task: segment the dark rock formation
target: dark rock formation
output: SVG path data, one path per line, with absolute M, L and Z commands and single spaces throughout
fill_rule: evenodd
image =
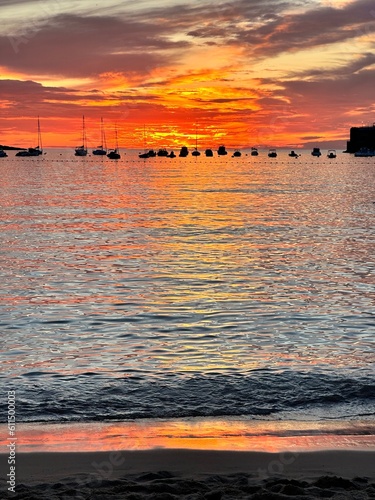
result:
M 347 143 L 347 148 L 346 152 L 351 153 L 355 153 L 362 148 L 366 148 L 371 150 L 375 150 L 375 122 L 372 126 L 356 127 L 352 127 L 350 130 L 350 139 Z

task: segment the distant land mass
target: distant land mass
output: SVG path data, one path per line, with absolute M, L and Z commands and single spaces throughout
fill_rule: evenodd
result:
M 355 153 L 361 149 L 366 148 L 371 150 L 375 150 L 375 122 L 372 126 L 352 127 L 350 130 L 350 139 L 347 143 L 347 153 Z
M 23 150 L 26 148 L 22 148 L 10 146 L 4 145 L 0 145 L 0 149 L 7 150 Z

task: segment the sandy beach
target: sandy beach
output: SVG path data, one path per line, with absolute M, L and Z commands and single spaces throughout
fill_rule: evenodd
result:
M 83 453 L 20 453 L 17 458 L 17 480 L 16 493 L 4 491 L 2 498 L 30 499 L 34 498 L 59 499 L 63 498 L 98 499 L 135 499 L 156 498 L 160 499 L 193 498 L 219 499 L 224 498 L 285 498 L 289 496 L 296 498 L 375 498 L 375 451 L 333 451 L 273 453 L 170 449 L 154 449 L 154 450 Z M 7 456 L 3 454 L 0 458 L 1 471 L 8 469 Z M 0 487 L 6 491 L 6 485 L 3 479 Z
M 180 498 L 196 499 L 257 498 L 349 498 L 362 499 L 375 497 L 375 443 L 371 422 L 335 423 L 300 422 L 298 426 L 290 422 L 258 422 L 247 420 L 207 419 L 186 419 L 171 421 L 147 421 L 104 423 L 46 424 L 18 424 L 15 463 L 15 492 L 9 490 L 7 473 L 10 469 L 7 430 L 5 425 L 0 426 L 2 451 L 0 461 L 2 498 L 31 499 L 141 499 L 154 498 L 169 500 Z

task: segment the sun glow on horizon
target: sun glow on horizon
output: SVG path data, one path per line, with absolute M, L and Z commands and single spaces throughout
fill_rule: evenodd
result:
M 374 42 L 375 17 L 369 3 L 367 15 L 362 2 L 333 0 L 309 1 L 304 8 L 290 3 L 256 6 L 250 12 L 247 4 L 234 1 L 213 6 L 209 1 L 190 4 L 173 0 L 157 4 L 147 0 L 131 7 L 109 2 L 105 17 L 100 7 L 92 8 L 91 0 L 81 0 L 78 5 L 70 0 L 61 0 L 58 6 L 43 9 L 42 22 L 32 26 L 29 31 L 12 32 L 12 25 L 0 29 L 0 77 L 1 142 L 10 145 L 24 145 L 32 140 L 35 116 L 40 115 L 43 120 L 46 146 L 73 140 L 74 127 L 83 113 L 89 122 L 97 122 L 102 115 L 108 123 L 119 123 L 127 147 L 139 147 L 138 129 L 147 123 L 151 140 L 175 145 L 192 140 L 191 124 L 200 123 L 203 136 L 208 131 L 213 140 L 225 139 L 227 146 L 248 146 L 256 142 L 276 145 L 303 144 L 306 136 L 317 135 L 333 141 L 346 139 L 353 115 L 364 122 L 373 122 L 373 77 L 375 73 Z M 10 20 L 35 8 L 35 0 L 17 1 L 2 10 Z M 147 6 L 148 17 L 143 16 Z

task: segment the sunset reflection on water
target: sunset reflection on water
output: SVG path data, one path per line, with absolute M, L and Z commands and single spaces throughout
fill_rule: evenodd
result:
M 347 155 L 333 164 L 323 157 L 317 160 L 307 152 L 294 161 L 283 150 L 273 163 L 262 150 L 260 157 L 179 159 L 140 161 L 134 151 L 127 152 L 119 162 L 89 158 L 76 160 L 69 151 L 50 151 L 39 160 L 9 158 L 1 164 L 2 268 L 2 312 L 0 316 L 4 346 L 0 374 L 11 379 L 19 376 L 25 401 L 37 397 L 46 412 L 45 400 L 58 394 L 67 414 L 72 411 L 63 399 L 64 391 L 71 391 L 84 409 L 75 416 L 83 419 L 91 410 L 90 395 L 96 389 L 105 402 L 107 389 L 115 392 L 118 415 L 139 410 L 121 405 L 122 398 L 134 393 L 143 403 L 141 414 L 153 405 L 148 401 L 156 384 L 161 408 L 172 412 L 180 382 L 194 380 L 194 390 L 176 410 L 177 416 L 184 415 L 186 402 L 195 400 L 204 380 L 209 403 L 192 404 L 188 416 L 197 411 L 209 416 L 213 405 L 219 404 L 210 383 L 226 388 L 230 396 L 222 400 L 239 416 L 245 398 L 257 397 L 255 377 L 288 372 L 286 387 L 292 396 L 309 375 L 319 388 L 321 374 L 328 374 L 333 394 L 327 396 L 328 403 L 348 401 L 336 391 L 336 377 L 349 377 L 354 388 L 358 377 L 371 376 L 374 357 L 373 289 L 374 264 L 371 256 L 373 212 L 373 165 Z M 247 404 L 261 415 L 287 408 L 289 397 L 278 399 L 278 379 L 275 374 L 272 401 L 264 404 L 263 380 L 257 404 Z M 363 389 L 360 403 L 366 404 L 369 384 L 366 380 Z M 358 407 L 358 401 L 349 401 L 349 415 Z M 135 392 L 147 386 L 147 398 Z M 302 398 L 295 407 L 303 413 Z M 308 404 L 315 402 L 309 395 Z
M 18 439 L 17 448 L 19 452 L 45 451 L 64 452 L 78 452 L 124 450 L 143 450 L 155 448 L 248 451 L 258 451 L 274 453 L 286 451 L 313 451 L 327 449 L 352 449 L 375 450 L 375 436 L 372 428 L 372 435 L 368 434 L 371 426 L 364 422 L 353 422 L 351 428 L 344 422 L 337 422 L 329 424 L 318 424 L 314 422 L 307 422 L 296 425 L 296 422 L 262 422 L 230 420 L 198 420 L 140 421 L 134 422 L 63 424 L 20 424 L 17 431 Z M 354 429 L 357 434 L 350 434 Z

